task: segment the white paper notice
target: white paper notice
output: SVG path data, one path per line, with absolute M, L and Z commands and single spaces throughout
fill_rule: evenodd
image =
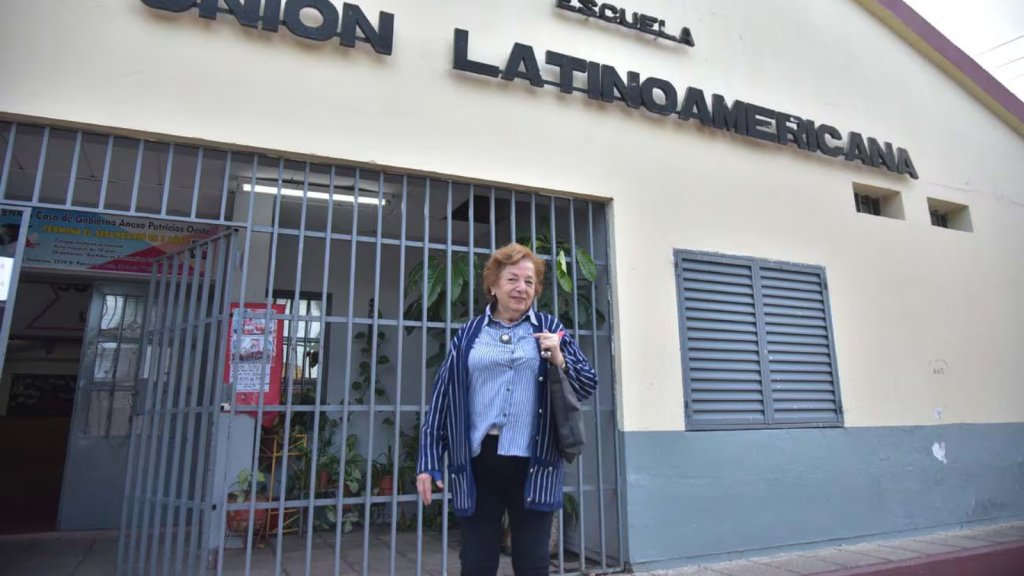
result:
M 12 258 L 4 257 L 0 257 L 0 302 L 6 302 L 8 298 L 10 282 L 12 277 L 14 260 Z

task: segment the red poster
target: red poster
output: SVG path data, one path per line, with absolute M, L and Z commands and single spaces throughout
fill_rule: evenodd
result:
M 237 406 L 257 406 L 259 402 L 258 394 L 262 392 L 264 405 L 279 405 L 283 367 L 283 320 L 279 317 L 285 313 L 285 305 L 273 304 L 272 309 L 279 319 L 275 321 L 267 321 L 267 305 L 262 303 L 246 303 L 244 315 L 238 312 L 239 303 L 232 303 L 231 308 L 232 323 L 228 337 L 226 367 L 224 378 L 226 384 L 234 383 Z M 264 410 L 263 426 L 271 426 L 277 415 L 277 411 Z M 257 413 L 253 411 L 239 411 L 255 418 Z

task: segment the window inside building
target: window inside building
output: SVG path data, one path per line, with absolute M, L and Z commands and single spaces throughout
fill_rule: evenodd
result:
M 87 422 L 84 433 L 88 436 L 127 436 L 129 432 L 132 396 L 138 374 L 139 346 L 145 310 L 145 297 L 108 294 L 103 297 L 98 333 L 92 350 L 94 366 L 92 379 L 88 384 L 89 393 Z
M 289 350 L 285 364 L 286 370 L 291 369 L 296 391 L 314 387 L 321 368 L 320 340 L 321 330 L 320 316 L 322 312 L 320 294 L 301 293 L 299 299 L 295 300 L 293 291 L 283 290 L 275 290 L 273 303 L 283 305 L 285 309 L 286 318 L 290 318 L 293 313 L 297 319 L 293 328 L 289 319 L 285 319 L 283 326 L 283 335 L 286 349 Z
M 677 250 L 676 263 L 680 331 L 682 340 L 685 408 L 688 430 L 709 430 L 749 428 L 842 426 L 842 414 L 825 271 L 821 267 L 780 263 L 751 258 Z
M 969 207 L 963 204 L 929 197 L 927 203 L 932 226 L 943 228 L 968 232 L 973 232 L 973 225 Z
M 881 215 L 881 205 L 879 199 L 868 195 L 854 192 L 856 208 L 858 212 L 877 216 Z
M 905 220 L 905 214 L 901 197 L 899 191 L 858 183 L 853 184 L 855 208 L 858 213 L 901 220 Z

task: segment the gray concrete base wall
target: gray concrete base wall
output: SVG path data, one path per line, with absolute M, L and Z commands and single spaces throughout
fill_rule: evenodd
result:
M 974 522 L 1024 517 L 1024 424 L 975 425 L 703 432 L 630 432 L 624 434 L 627 528 L 630 562 L 634 565 L 683 565 L 699 557 L 735 554 L 925 530 Z

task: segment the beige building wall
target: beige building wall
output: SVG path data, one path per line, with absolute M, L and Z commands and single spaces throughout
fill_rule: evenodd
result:
M 693 30 L 696 48 L 671 45 L 558 10 L 550 0 L 504 2 L 372 0 L 358 2 L 374 21 L 377 9 L 396 13 L 394 54 L 385 58 L 363 44 L 354 49 L 242 28 L 230 17 L 201 21 L 194 10 L 178 15 L 151 10 L 137 0 L 6 0 L 0 7 L 0 114 L 100 126 L 415 170 L 612 200 L 620 421 L 626 431 L 684 429 L 673 249 L 688 248 L 826 266 L 847 426 L 1024 421 L 1024 391 L 1019 362 L 1024 340 L 1024 140 L 853 1 L 775 0 L 752 2 L 637 0 L 630 5 Z M 470 57 L 502 65 L 515 41 L 553 50 L 670 80 L 682 91 L 688 85 L 816 120 L 892 142 L 911 151 L 919 180 L 762 142 L 545 88 L 452 71 L 452 35 L 456 26 L 470 30 Z M 901 192 L 906 221 L 857 215 L 851 194 L 854 181 Z M 943 230 L 929 225 L 927 196 L 969 205 L 974 233 Z

